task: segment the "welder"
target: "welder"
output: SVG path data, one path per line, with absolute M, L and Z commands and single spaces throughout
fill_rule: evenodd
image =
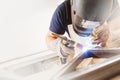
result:
M 81 48 L 86 46 L 83 46 L 86 41 L 89 41 L 87 37 L 91 38 L 92 42 L 90 43 L 100 45 L 100 47 L 104 47 L 107 45 L 106 43 L 109 37 L 109 28 L 108 23 L 113 19 L 117 17 L 116 13 L 118 13 L 119 9 L 118 1 L 116 0 L 66 0 L 60 4 L 56 9 L 51 20 L 51 21 L 50 25 L 49 30 L 46 37 L 46 41 L 48 48 L 58 53 L 59 56 L 63 62 L 64 64 L 66 60 L 71 54 L 75 54 L 75 47 L 78 47 L 79 49 L 83 49 Z M 69 25 L 72 24 L 73 29 L 75 33 L 77 36 L 71 36 L 71 34 L 68 28 L 68 24 Z M 81 37 L 78 39 L 86 38 L 81 41 L 81 40 L 74 40 L 73 39 L 72 44 L 70 40 L 72 40 L 71 37 L 77 38 L 75 37 Z M 65 32 L 67 32 L 69 37 L 66 37 Z

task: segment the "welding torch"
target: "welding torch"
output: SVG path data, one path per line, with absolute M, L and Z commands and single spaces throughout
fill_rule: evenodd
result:
M 58 37 L 62 39 L 67 42 L 66 43 L 65 45 L 69 47 L 70 47 L 71 44 L 74 48 L 77 47 L 81 49 L 83 46 L 80 44 L 75 42 L 75 41 L 68 39 L 65 37 L 60 36 Z

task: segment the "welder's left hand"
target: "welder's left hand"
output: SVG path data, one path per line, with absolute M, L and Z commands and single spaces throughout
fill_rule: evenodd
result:
M 101 47 L 106 47 L 107 44 L 106 44 L 108 40 L 110 33 L 109 28 L 110 27 L 106 24 L 99 26 L 94 29 L 91 36 L 92 36 L 93 42 L 93 44 L 101 44 Z

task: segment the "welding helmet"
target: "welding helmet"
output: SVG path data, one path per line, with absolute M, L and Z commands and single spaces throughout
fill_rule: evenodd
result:
M 72 16 L 72 22 L 73 28 L 76 33 L 81 36 L 89 36 L 91 33 L 93 29 L 94 28 L 100 26 L 100 25 L 105 23 L 109 17 L 112 9 L 113 1 L 115 0 L 71 0 L 71 8 L 72 14 L 71 12 Z

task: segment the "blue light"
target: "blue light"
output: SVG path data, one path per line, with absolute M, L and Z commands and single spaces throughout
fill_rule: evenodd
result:
M 86 50 L 88 51 L 84 52 L 84 56 L 87 58 L 88 57 L 93 57 L 94 56 L 92 52 L 90 50 Z

